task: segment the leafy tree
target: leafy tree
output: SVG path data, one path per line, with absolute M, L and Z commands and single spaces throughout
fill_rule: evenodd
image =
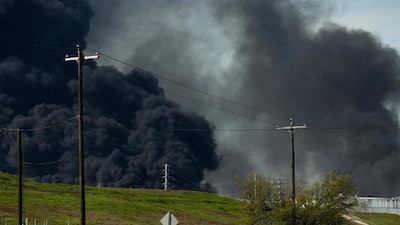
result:
M 241 196 L 249 204 L 245 204 L 245 213 L 246 215 L 244 223 L 247 224 L 257 225 L 262 224 L 267 224 L 267 221 L 271 221 L 273 216 L 272 209 L 276 207 L 281 202 L 278 191 L 275 187 L 275 184 L 270 180 L 266 180 L 262 175 L 254 173 L 242 179 L 237 180 L 240 190 Z
M 357 201 L 354 195 L 354 186 L 349 175 L 340 175 L 336 172 L 329 172 L 322 180 L 317 182 L 299 196 L 297 204 L 300 206 L 297 213 L 300 224 L 345 224 L 346 220 L 342 216 L 350 211 L 353 207 L 357 205 Z
M 336 172 L 330 172 L 319 181 L 313 184 L 296 194 L 296 200 L 294 203 L 290 198 L 289 190 L 279 187 L 270 180 L 267 180 L 258 174 L 255 180 L 254 175 L 250 175 L 244 179 L 238 182 L 242 197 L 248 202 L 245 207 L 245 211 L 247 215 L 245 223 L 255 225 L 269 224 L 292 225 L 342 225 L 348 222 L 342 217 L 357 204 L 356 198 L 352 197 L 354 193 L 354 185 L 349 175 L 341 175 Z M 285 193 L 283 198 L 279 193 Z

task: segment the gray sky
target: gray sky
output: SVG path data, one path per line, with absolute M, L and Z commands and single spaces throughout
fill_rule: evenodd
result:
M 347 0 L 342 2 L 337 11 L 333 14 L 331 19 L 336 22 L 355 29 L 364 29 L 369 31 L 381 38 L 382 42 L 398 49 L 400 49 L 400 31 L 397 22 L 400 18 L 400 2 L 396 0 L 384 0 L 380 1 L 372 0 Z

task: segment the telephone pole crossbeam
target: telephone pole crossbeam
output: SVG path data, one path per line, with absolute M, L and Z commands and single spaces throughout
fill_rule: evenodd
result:
M 85 192 L 85 184 L 84 161 L 84 149 L 83 126 L 83 62 L 86 60 L 96 59 L 100 57 L 98 54 L 91 56 L 84 56 L 82 51 L 79 45 L 77 45 L 77 56 L 71 57 L 66 55 L 64 61 L 76 61 L 78 65 L 78 116 L 77 114 L 78 122 L 78 129 L 79 135 L 78 139 L 79 156 L 80 188 L 81 210 L 81 225 L 86 225 Z

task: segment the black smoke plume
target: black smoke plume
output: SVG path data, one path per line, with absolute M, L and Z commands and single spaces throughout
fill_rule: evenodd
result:
M 368 31 L 350 29 L 333 23 L 322 23 L 334 7 L 324 5 L 329 1 L 300 0 L 197 1 L 188 3 L 182 0 L 160 1 L 152 2 L 141 0 L 121 1 L 111 7 L 107 4 L 92 4 L 97 12 L 109 12 L 118 18 L 111 20 L 107 13 L 100 13 L 94 16 L 89 38 L 95 45 L 131 59 L 131 63 L 169 75 L 192 86 L 232 100 L 238 104 L 233 105 L 186 89 L 181 91 L 190 97 L 210 102 L 218 107 L 261 119 L 252 121 L 234 114 L 194 103 L 181 98 L 175 98 L 181 105 L 200 111 L 222 128 L 275 128 L 272 124 L 288 125 L 290 116 L 298 124 L 308 123 L 308 129 L 295 132 L 297 171 L 298 178 L 313 179 L 331 170 L 353 174 L 359 195 L 398 195 L 400 185 L 397 165 L 400 161 L 398 120 L 399 58 L 397 51 L 381 42 Z M 224 157 L 218 170 L 208 174 L 222 192 L 227 193 L 235 187 L 235 177 L 254 171 L 262 172 L 267 176 L 277 178 L 290 174 L 290 140 L 287 132 L 274 131 L 262 132 L 226 132 L 217 133 L 218 150 Z M 100 35 L 101 31 L 113 32 L 113 36 L 104 37 Z M 165 90 L 176 90 L 180 88 L 163 84 Z M 245 109 L 238 106 L 243 104 L 250 106 Z M 127 42 L 127 36 L 135 42 Z M 129 45 L 129 51 L 123 50 Z
M 65 53 L 72 55 L 77 52 L 73 43 L 80 43 L 83 49 L 86 45 L 85 38 L 89 30 L 89 22 L 94 13 L 87 1 L 75 0 L 30 0 L 26 1 L 1 1 L 0 6 L 0 24 L 2 28 L 0 35 L 0 120 L 1 127 L 0 171 L 15 173 L 17 167 L 16 128 L 23 128 L 23 139 L 25 168 L 25 176 L 44 182 L 56 182 L 77 183 L 78 171 L 76 109 L 76 72 L 76 63 L 64 62 Z M 213 135 L 213 126 L 204 117 L 183 111 L 178 104 L 167 99 L 157 80 L 152 74 L 135 70 L 124 74 L 111 66 L 99 66 L 94 62 L 88 62 L 84 69 L 84 79 L 85 167 L 87 183 L 91 185 L 99 184 L 111 187 L 136 187 L 161 188 L 163 163 L 170 163 L 175 170 L 192 182 L 190 187 L 194 189 L 201 188 L 205 170 L 215 170 L 220 163 L 215 151 L 216 145 Z M 199 132 L 184 132 L 185 129 L 195 129 Z
M 361 30 L 350 30 L 336 24 L 326 24 L 316 31 L 312 31 L 307 23 L 305 12 L 298 9 L 300 5 L 290 1 L 272 1 L 232 1 L 220 5 L 217 14 L 222 23 L 228 17 L 240 17 L 243 22 L 242 36 L 245 41 L 239 43 L 236 58 L 242 62 L 241 72 L 247 75 L 242 77 L 241 84 L 242 93 L 246 93 L 243 99 L 252 99 L 254 105 L 277 112 L 282 115 L 290 115 L 302 122 L 309 123 L 309 131 L 297 131 L 301 133 L 296 140 L 299 153 L 300 174 L 307 174 L 304 164 L 308 163 L 317 168 L 307 175 L 312 176 L 322 170 L 336 169 L 353 175 L 357 185 L 359 194 L 368 195 L 384 194 L 389 195 L 398 194 L 400 183 L 395 177 L 399 177 L 399 170 L 395 165 L 399 163 L 400 157 L 397 107 L 393 107 L 397 102 L 399 95 L 399 56 L 395 50 L 382 44 L 371 33 Z M 266 148 L 271 152 L 281 152 L 277 142 Z M 323 128 L 340 128 L 344 129 L 331 130 Z

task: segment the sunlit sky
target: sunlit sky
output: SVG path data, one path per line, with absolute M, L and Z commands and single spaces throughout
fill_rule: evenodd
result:
M 400 28 L 399 24 L 400 18 L 400 0 L 345 0 L 341 1 L 340 5 L 331 19 L 337 23 L 345 25 L 350 28 L 360 28 L 371 32 L 380 38 L 383 43 L 400 50 Z

